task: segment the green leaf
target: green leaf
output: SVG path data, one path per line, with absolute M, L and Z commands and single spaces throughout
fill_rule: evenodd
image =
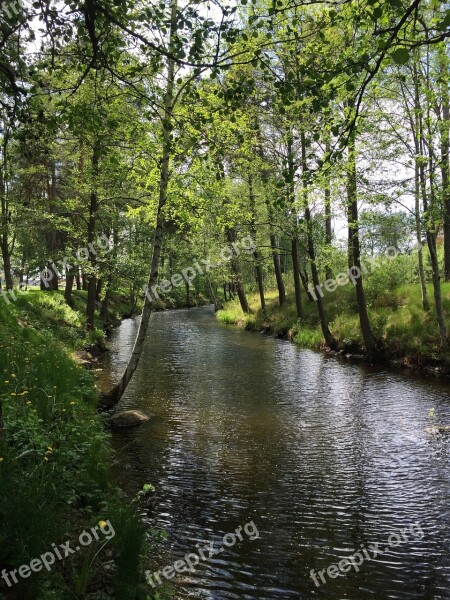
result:
M 409 52 L 407 48 L 399 48 L 392 53 L 391 56 L 395 63 L 401 65 L 407 64 L 411 57 Z
M 442 21 L 438 24 L 438 28 L 441 30 L 444 30 L 450 27 L 450 10 L 447 10 L 446 15 Z

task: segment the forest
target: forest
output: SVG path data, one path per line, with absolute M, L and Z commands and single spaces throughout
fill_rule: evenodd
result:
M 149 532 L 137 515 L 154 492 L 153 481 L 142 480 L 127 501 L 110 469 L 116 460 L 110 441 L 110 415 L 121 400 L 135 394 L 136 381 L 155 331 L 154 322 L 175 309 L 214 306 L 215 325 L 225 335 L 235 335 L 233 325 L 348 361 L 440 378 L 444 387 L 450 372 L 450 4 L 435 0 L 17 0 L 0 4 L 0 525 L 0 598 L 46 600 L 64 598 L 188 598 L 167 587 L 156 592 L 143 575 L 167 530 Z M 7 574 L 49 551 L 52 544 L 97 525 L 99 529 L 88 547 L 58 565 L 11 578 Z M 137 324 L 119 373 L 103 387 L 97 377 L 110 353 L 110 336 L 130 319 Z M 303 587 L 299 596 L 210 594 L 212 598 L 309 598 Z M 432 424 L 440 436 L 447 426 Z

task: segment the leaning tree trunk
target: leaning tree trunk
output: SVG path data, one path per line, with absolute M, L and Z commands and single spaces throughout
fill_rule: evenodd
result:
M 163 149 L 161 161 L 157 218 L 154 235 L 151 264 L 147 288 L 148 292 L 145 297 L 139 328 L 129 362 L 121 378 L 111 391 L 103 397 L 103 406 L 112 407 L 121 399 L 137 368 L 141 357 L 145 341 L 150 317 L 153 309 L 151 291 L 152 287 L 157 285 L 159 267 L 163 240 L 164 224 L 163 210 L 167 199 L 167 193 L 170 176 L 170 161 L 172 149 L 171 135 L 172 129 L 174 101 L 174 87 L 175 65 L 173 59 L 168 59 L 167 86 L 164 101 L 164 114 L 162 119 L 163 137 Z M 171 0 L 170 34 L 171 42 L 175 41 L 177 25 L 177 0 Z

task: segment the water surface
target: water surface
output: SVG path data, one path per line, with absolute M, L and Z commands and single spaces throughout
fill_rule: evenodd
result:
M 450 599 L 450 499 L 449 438 L 427 434 L 426 428 L 436 423 L 450 425 L 449 385 L 398 373 L 347 363 L 268 337 L 217 324 L 212 308 L 153 314 L 144 356 L 121 404 L 121 408 L 142 408 L 157 416 L 139 428 L 115 433 L 113 439 L 119 463 L 118 474 L 125 489 L 134 495 L 146 482 L 156 486 L 143 515 L 150 524 L 168 531 L 168 540 L 158 543 L 153 568 L 163 568 L 190 552 L 197 552 L 196 543 L 221 540 L 223 535 L 253 520 L 261 536 L 253 542 L 246 538 L 199 567 L 195 573 L 179 574 L 174 581 L 178 598 L 278 600 L 321 598 L 333 600 Z M 103 380 L 105 386 L 117 379 L 128 358 L 139 322 L 130 319 L 114 332 Z M 355 569 L 316 587 L 309 572 L 324 569 L 374 542 L 385 552 Z M 422 529 L 411 529 L 409 540 L 396 548 L 387 546 L 388 536 L 415 524 Z

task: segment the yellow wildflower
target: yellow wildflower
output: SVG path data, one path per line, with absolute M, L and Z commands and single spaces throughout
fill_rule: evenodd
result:
M 104 520 L 100 520 L 98 524 L 102 530 L 103 529 L 108 526 L 107 525 L 107 524 Z

